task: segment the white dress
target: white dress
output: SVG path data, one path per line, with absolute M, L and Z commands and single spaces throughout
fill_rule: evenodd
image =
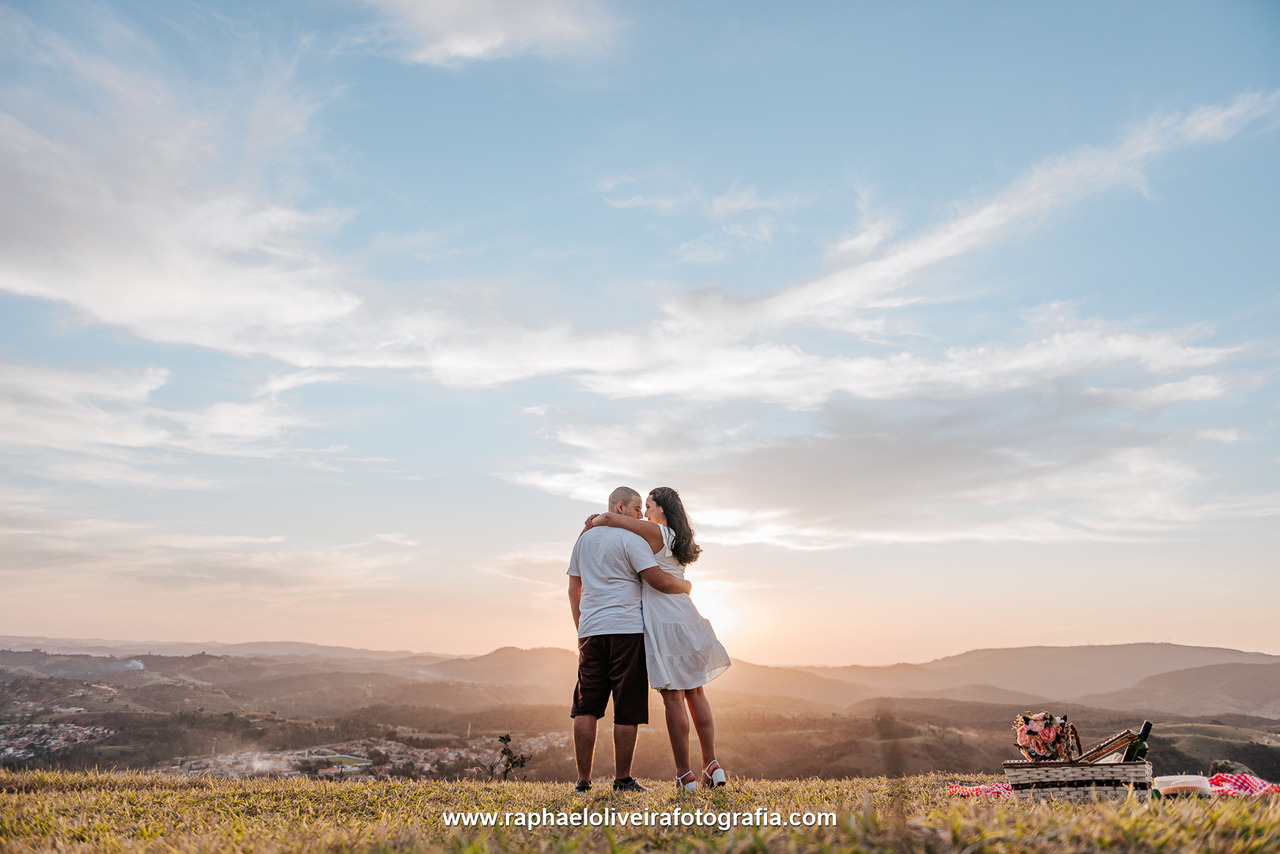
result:
M 688 594 L 667 594 L 659 592 L 645 583 L 642 587 L 642 610 L 648 674 L 652 688 L 677 690 L 690 689 L 704 685 L 727 670 L 731 663 L 726 651 L 716 637 L 710 622 L 699 613 Z M 684 579 L 684 566 L 677 561 L 670 550 L 674 534 L 667 526 L 661 526 L 664 543 L 664 549 L 654 556 L 663 570 L 679 578 Z

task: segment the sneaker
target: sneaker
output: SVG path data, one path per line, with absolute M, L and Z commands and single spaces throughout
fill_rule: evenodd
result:
M 632 777 L 621 779 L 616 779 L 613 784 L 613 791 L 630 792 L 644 792 L 648 790 L 641 785 Z
M 586 793 L 590 791 L 592 787 L 592 783 L 589 781 L 578 781 L 574 789 L 574 793 Z

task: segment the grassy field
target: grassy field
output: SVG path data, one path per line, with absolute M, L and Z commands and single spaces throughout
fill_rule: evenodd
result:
M 228 781 L 148 775 L 51 772 L 0 772 L 0 854 L 23 852 L 452 852 L 702 852 L 1073 852 L 1274 852 L 1280 849 L 1280 799 L 1116 801 L 1093 804 L 1021 804 L 1008 800 L 964 800 L 946 794 L 948 783 L 992 782 L 996 779 L 939 775 L 899 778 L 787 781 L 733 780 L 727 788 L 680 797 L 665 780 L 645 794 L 614 794 L 606 783 L 587 796 L 574 795 L 564 783 L 399 782 L 339 783 L 298 779 Z M 777 813 L 784 824 L 792 813 L 835 813 L 834 827 L 664 827 L 658 822 L 677 808 L 696 817 L 700 809 L 718 824 L 734 813 L 751 813 L 755 822 Z M 584 814 L 650 813 L 654 826 L 527 827 L 523 813 L 535 813 L 540 821 Z M 446 827 L 445 814 L 464 810 L 523 814 L 511 825 L 486 829 Z

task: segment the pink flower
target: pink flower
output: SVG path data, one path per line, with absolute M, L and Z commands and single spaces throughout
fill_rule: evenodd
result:
M 1043 741 L 1034 737 L 1029 740 L 1031 741 L 1030 748 L 1035 754 L 1042 756 L 1048 755 L 1049 751 Z
M 1027 732 L 1025 727 L 1020 727 L 1017 736 L 1017 743 L 1019 746 L 1026 747 L 1030 746 L 1032 739 L 1031 737 Z
M 1033 720 L 1026 725 L 1027 732 L 1038 733 L 1043 729 L 1043 723 Z
M 1054 742 L 1058 737 L 1060 730 L 1057 726 L 1050 724 L 1042 729 L 1040 735 L 1041 739 L 1046 742 Z

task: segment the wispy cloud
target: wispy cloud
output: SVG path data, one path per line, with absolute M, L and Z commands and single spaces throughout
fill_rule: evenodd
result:
M 902 239 L 871 260 L 860 261 L 805 283 L 786 287 L 763 299 L 739 302 L 702 293 L 693 299 L 672 301 L 667 307 L 676 318 L 696 317 L 701 324 L 718 321 L 748 330 L 791 324 L 844 328 L 862 311 L 880 308 L 888 297 L 916 283 L 924 272 L 946 261 L 985 248 L 1040 223 L 1049 214 L 1118 187 L 1144 189 L 1143 167 L 1158 155 L 1188 145 L 1223 142 L 1254 123 L 1265 120 L 1275 121 L 1280 112 L 1280 92 L 1242 95 L 1227 105 L 1198 108 L 1185 115 L 1158 116 L 1132 130 L 1110 148 L 1087 148 L 1039 163 L 1030 173 L 990 200 L 964 206 L 957 216 L 918 235 Z
M 740 187 L 736 185 L 727 192 L 712 199 L 710 206 L 710 214 L 715 218 L 731 217 L 743 213 L 764 210 L 779 210 L 796 205 L 798 200 L 791 198 L 764 199 L 758 196 L 754 187 Z
M 636 208 L 642 208 L 656 210 L 662 212 L 670 212 L 686 206 L 690 201 L 687 197 L 668 195 L 651 196 L 634 195 L 621 199 L 605 199 L 611 207 L 619 209 Z
M 664 484 L 680 486 L 702 540 L 731 545 L 763 544 L 791 550 L 826 549 L 869 543 L 918 543 L 972 541 L 1137 541 L 1224 517 L 1223 505 L 1242 502 L 1217 493 L 1211 479 L 1194 463 L 1198 443 L 1222 441 L 1220 435 L 1186 435 L 1176 431 L 1107 429 L 1096 417 L 1105 414 L 1063 399 L 1046 401 L 1040 390 L 1024 390 L 985 400 L 947 403 L 922 419 L 829 406 L 818 424 L 790 432 L 776 422 L 734 425 L 730 416 L 706 411 L 559 430 L 555 435 L 564 452 L 534 468 L 509 474 L 511 480 L 594 504 L 619 482 L 645 489 Z M 1259 515 L 1280 509 L 1274 499 L 1259 495 L 1244 501 Z
M 172 489 L 203 489 L 214 485 L 207 477 L 192 474 L 181 458 L 188 454 L 259 458 L 312 452 L 296 445 L 290 432 L 314 424 L 279 394 L 306 381 L 320 381 L 325 375 L 269 379 L 263 390 L 242 401 L 220 401 L 185 409 L 158 406 L 152 396 L 170 381 L 170 371 L 159 368 L 60 368 L 0 362 L 0 404 L 8 414 L 0 428 L 0 454 L 9 455 L 9 470 L 37 473 L 60 480 L 142 485 Z
M 675 254 L 683 263 L 708 264 L 724 261 L 732 255 L 759 249 L 771 243 L 775 234 L 771 220 L 761 218 L 752 223 L 735 223 L 722 226 L 716 230 L 685 242 L 675 249 Z
M 469 61 L 502 59 L 528 54 L 544 56 L 596 54 L 606 48 L 624 24 L 601 3 L 588 0 L 364 0 L 383 16 L 378 38 L 400 48 L 400 56 L 407 61 L 449 67 L 459 66 Z
M 266 97 L 277 129 L 288 126 L 296 136 L 314 108 L 310 95 L 290 88 L 286 74 L 255 92 L 230 90 L 206 95 L 216 107 L 197 112 L 173 91 L 165 69 L 140 66 L 131 51 L 138 38 L 119 22 L 113 22 L 112 38 L 101 44 L 73 45 L 19 17 L 9 23 L 25 35 L 23 61 L 76 95 L 83 108 L 31 98 L 19 88 L 0 89 L 0 181 L 21 204 L 0 204 L 0 290 L 66 304 L 95 322 L 121 327 L 150 340 L 252 352 L 260 351 L 262 334 L 284 340 L 316 325 L 346 317 L 360 302 L 340 285 L 345 273 L 313 249 L 308 238 L 337 226 L 344 216 L 333 209 L 309 211 L 261 198 L 237 176 L 235 156 L 252 150 L 249 159 L 280 152 L 289 139 L 279 135 L 269 141 L 253 131 L 255 112 Z
M 285 534 L 197 533 L 157 529 L 156 525 L 77 517 L 58 506 L 54 496 L 0 494 L 0 532 L 5 535 L 6 547 L 0 555 L 0 574 L 10 573 L 8 580 L 21 580 L 24 587 L 43 587 L 53 594 L 64 592 L 66 575 L 52 576 L 31 570 L 60 568 L 82 579 L 85 589 L 122 587 L 125 595 L 139 594 L 148 589 L 216 592 L 223 595 L 251 593 L 270 599 L 287 597 L 290 591 L 306 597 L 323 597 L 398 584 L 401 568 L 419 561 L 419 554 L 406 539 L 373 538 L 353 550 L 295 543 Z
M 897 232 L 900 226 L 896 219 L 888 213 L 874 208 L 870 192 L 864 191 L 859 194 L 858 204 L 859 216 L 858 228 L 840 238 L 833 244 L 827 248 L 827 257 L 837 263 L 848 263 L 850 259 L 857 261 L 871 256 Z

